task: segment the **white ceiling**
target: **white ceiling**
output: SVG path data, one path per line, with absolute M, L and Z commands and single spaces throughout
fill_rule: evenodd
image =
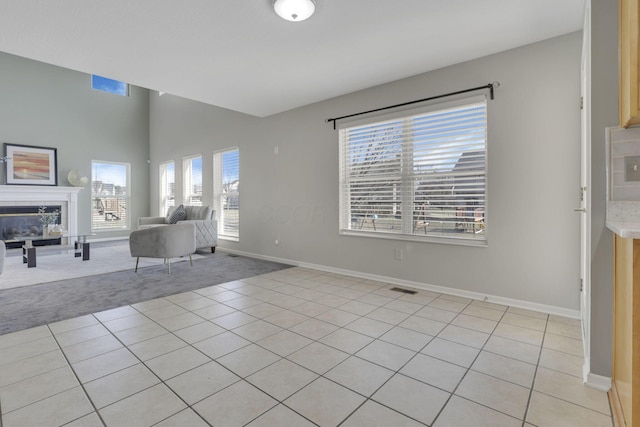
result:
M 297 23 L 285 22 L 274 13 L 270 0 L 0 0 L 0 51 L 88 73 L 98 74 L 148 88 L 257 116 L 266 116 L 355 91 L 582 29 L 584 0 L 317 0 L 316 14 L 306 21 Z

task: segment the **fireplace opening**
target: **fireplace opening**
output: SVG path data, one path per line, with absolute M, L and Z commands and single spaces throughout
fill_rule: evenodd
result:
M 33 246 L 61 245 L 61 237 L 44 239 L 43 232 L 43 225 L 38 214 L 39 206 L 0 206 L 0 236 L 8 248 L 20 248 L 25 240 L 33 239 Z M 60 212 L 62 207 L 59 205 L 47 205 L 44 212 L 51 213 L 56 211 Z M 61 218 L 59 214 L 54 224 L 61 224 Z

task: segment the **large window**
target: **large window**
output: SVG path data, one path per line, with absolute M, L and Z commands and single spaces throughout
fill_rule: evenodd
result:
M 169 208 L 175 206 L 175 164 L 172 160 L 171 162 L 160 163 L 159 172 L 160 191 L 159 198 L 160 200 L 159 215 L 166 215 Z
M 218 222 L 218 232 L 220 237 L 233 240 L 237 240 L 239 236 L 239 150 L 234 148 L 214 153 L 214 207 L 216 211 Z
M 200 206 L 202 205 L 202 156 L 193 156 L 191 157 L 184 158 L 183 163 L 183 200 L 185 205 Z
M 125 229 L 129 229 L 130 225 L 129 217 L 130 195 L 130 177 L 130 165 L 126 163 L 121 163 L 98 161 L 92 161 L 92 210 L 91 227 L 92 231 L 104 231 Z
M 486 239 L 486 191 L 487 141 L 486 99 L 482 97 L 433 106 L 417 108 L 382 117 L 346 124 L 340 127 L 340 233 L 405 239 L 485 243 Z

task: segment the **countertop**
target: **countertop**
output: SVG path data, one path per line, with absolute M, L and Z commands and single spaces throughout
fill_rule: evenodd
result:
M 611 221 L 607 220 L 606 223 L 607 228 L 622 237 L 627 238 L 640 239 L 640 222 L 631 222 L 615 221 Z
M 624 238 L 640 239 L 640 202 L 636 201 L 607 201 L 606 224 L 607 228 Z

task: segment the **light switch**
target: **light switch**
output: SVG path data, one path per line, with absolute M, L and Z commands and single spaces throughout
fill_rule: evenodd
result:
M 625 156 L 625 181 L 640 181 L 640 156 Z

